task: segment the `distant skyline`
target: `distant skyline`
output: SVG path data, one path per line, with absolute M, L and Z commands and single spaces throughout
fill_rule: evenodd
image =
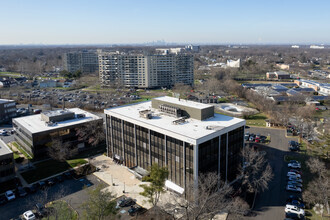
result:
M 41 44 L 47 45 L 88 44 L 92 45 L 103 44 L 141 44 L 150 42 L 163 41 L 167 43 L 191 44 L 330 44 L 330 38 L 330 1 L 324 0 L 309 1 L 305 0 L 270 1 L 254 0 L 242 0 L 230 1 L 218 0 L 206 1 L 182 0 L 176 1 L 172 0 L 162 1 L 142 0 L 138 1 L 134 0 L 60 0 L 52 1 L 30 0 L 0 0 L 0 45 Z

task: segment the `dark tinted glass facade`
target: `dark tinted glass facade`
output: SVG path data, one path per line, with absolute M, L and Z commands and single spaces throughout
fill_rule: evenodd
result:
M 199 145 L 199 150 L 198 154 L 199 156 L 199 160 L 198 165 L 200 173 L 204 173 L 213 172 L 220 173 L 222 180 L 226 180 L 230 182 L 234 180 L 238 173 L 238 169 L 239 165 L 242 161 L 240 154 L 243 146 L 244 140 L 244 127 L 240 127 L 236 129 L 220 136 L 220 165 L 219 162 L 219 137 L 216 137 Z
M 156 163 L 163 167 L 167 167 L 169 171 L 168 180 L 184 188 L 191 186 L 194 182 L 194 145 L 188 143 L 183 141 L 131 123 L 112 116 L 107 115 L 107 137 L 108 155 L 115 159 L 120 157 L 120 162 L 129 167 L 139 166 L 147 170 L 152 164 Z M 213 172 L 220 173 L 222 178 L 225 180 L 227 175 L 229 181 L 236 177 L 237 172 L 237 168 L 240 162 L 239 153 L 243 146 L 244 126 L 225 134 L 221 135 L 198 145 L 198 156 L 195 161 L 198 161 L 198 172 L 201 173 Z

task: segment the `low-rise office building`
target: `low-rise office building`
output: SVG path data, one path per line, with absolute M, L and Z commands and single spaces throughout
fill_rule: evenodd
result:
M 266 74 L 266 78 L 269 80 L 277 80 L 286 79 L 290 79 L 290 74 L 286 72 L 282 71 L 277 71 L 275 72 L 267 72 Z
M 9 147 L 7 146 L 5 142 L 0 139 L 0 183 L 8 181 L 15 177 L 15 169 L 13 153 Z
M 79 148 L 84 148 L 86 143 L 80 140 L 76 134 L 78 129 L 92 122 L 97 121 L 103 124 L 103 118 L 98 116 L 77 108 L 71 108 L 71 109 L 51 111 L 42 113 L 40 114 L 13 119 L 13 126 L 15 133 L 15 139 L 25 150 L 28 153 L 33 157 L 37 159 L 47 157 L 48 147 L 51 145 L 54 138 L 60 138 L 63 143 L 70 143 L 71 146 L 76 146 Z
M 16 102 L 14 100 L 0 99 L 0 123 L 9 122 L 10 122 L 11 119 L 16 116 Z
M 106 118 L 106 131 L 108 156 L 132 169 L 145 170 L 150 166 L 155 163 L 168 168 L 169 174 L 166 186 L 175 191 L 182 193 L 192 184 L 198 184 L 198 177 L 200 173 L 215 172 L 225 181 L 231 182 L 236 178 L 239 165 L 242 161 L 240 154 L 244 144 L 244 134 L 245 120 L 231 117 L 214 113 L 214 106 L 170 97 L 159 97 L 146 102 L 108 109 L 105 110 Z

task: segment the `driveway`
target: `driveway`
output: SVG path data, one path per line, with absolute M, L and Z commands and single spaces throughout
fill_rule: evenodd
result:
M 265 128 L 252 127 L 245 130 L 251 133 L 260 134 L 265 136 L 270 135 L 271 137 L 271 142 L 266 145 L 260 145 L 261 149 L 267 152 L 267 158 L 273 170 L 274 176 L 273 180 L 269 184 L 269 188 L 264 192 L 258 194 L 256 200 L 254 209 L 258 215 L 253 217 L 253 219 L 262 220 L 273 220 L 284 219 L 285 215 L 284 208 L 286 200 L 291 193 L 286 192 L 285 188 L 286 186 L 286 174 L 288 170 L 287 164 L 284 160 L 284 156 L 292 153 L 288 151 L 288 141 L 293 140 L 298 140 L 295 138 L 287 138 L 285 135 L 285 130 L 281 129 Z M 252 219 L 251 217 L 246 219 Z
M 74 209 L 78 208 L 78 213 L 81 214 L 82 212 L 79 208 L 83 201 L 85 201 L 87 197 L 87 193 L 84 187 L 94 187 L 99 184 L 104 182 L 98 179 L 95 175 L 92 174 L 88 176 L 78 180 L 72 179 L 65 180 L 64 182 L 55 184 L 55 185 L 44 190 L 40 190 L 33 194 L 29 194 L 22 198 L 17 198 L 13 201 L 9 202 L 6 204 L 0 206 L 0 220 L 6 220 L 17 217 L 25 212 L 25 211 L 33 209 L 35 204 L 38 203 L 46 204 L 48 202 L 60 199 L 66 200 Z

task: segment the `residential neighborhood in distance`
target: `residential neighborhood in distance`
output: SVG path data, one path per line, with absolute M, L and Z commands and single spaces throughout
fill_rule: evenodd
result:
M 330 31 L 328 27 L 330 2 L 315 0 L 319 10 L 311 10 L 310 2 L 293 0 L 282 4 L 278 2 L 241 2 L 163 1 L 82 1 L 77 4 L 61 0 L 54 2 L 21 1 L 14 0 L 0 2 L 2 21 L 2 34 L 0 40 L 0 220 L 88 219 L 157 220 L 317 220 L 330 218 Z

